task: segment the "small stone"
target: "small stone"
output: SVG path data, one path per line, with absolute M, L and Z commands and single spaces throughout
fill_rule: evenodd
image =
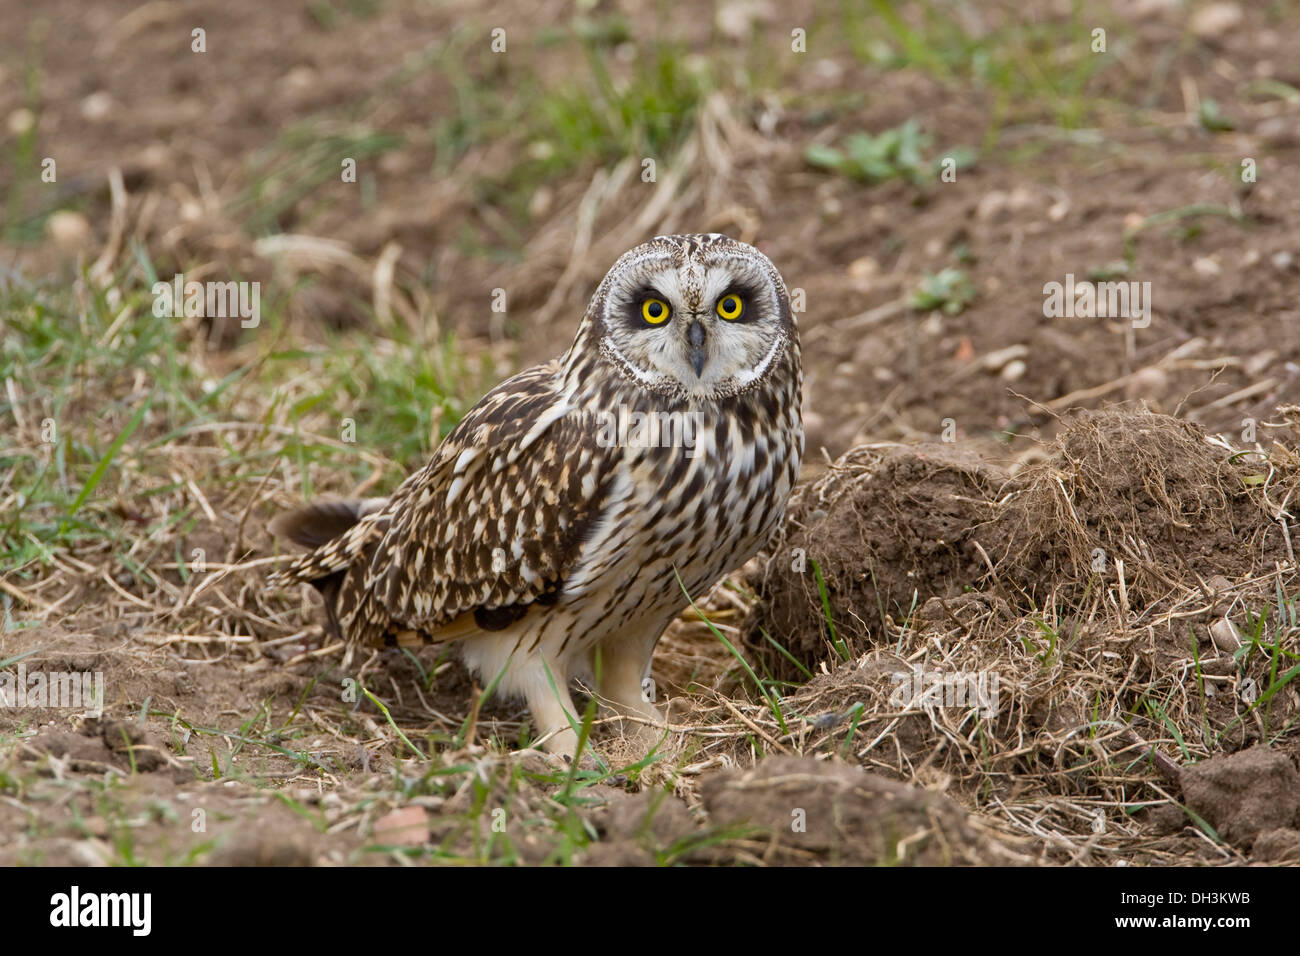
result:
M 1273 254 L 1270 259 L 1273 267 L 1279 271 L 1289 271 L 1293 265 L 1294 259 L 1292 253 L 1286 250 L 1282 250 Z
M 318 83 L 316 71 L 309 66 L 299 65 L 292 68 L 282 76 L 280 83 L 287 90 L 295 93 L 309 90 Z
M 1199 276 L 1203 278 L 1209 278 L 1217 276 L 1221 274 L 1221 268 L 1217 262 L 1213 259 L 1208 257 L 1199 257 L 1193 261 L 1192 266 L 1194 272 Z
M 428 815 L 424 808 L 416 806 L 409 806 L 390 812 L 375 822 L 374 835 L 377 841 L 386 844 L 404 846 L 419 846 L 428 841 L 429 835 Z
M 1022 360 L 1017 359 L 1009 362 L 1002 368 L 1000 375 L 1002 380 L 1010 382 L 1016 381 L 1023 377 L 1027 371 L 1027 364 Z
M 1193 13 L 1189 22 L 1190 28 L 1195 35 L 1203 39 L 1216 37 L 1237 27 L 1243 21 L 1243 14 L 1239 4 L 1226 2 L 1216 2 L 1202 8 Z
M 868 283 L 880 273 L 880 263 L 871 256 L 865 256 L 854 260 L 848 267 L 847 271 L 850 278 L 858 283 Z
M 1232 622 L 1226 618 L 1220 618 L 1210 625 L 1209 632 L 1214 645 L 1221 651 L 1225 653 L 1232 653 L 1241 647 L 1241 641 L 1236 629 Z
M 22 136 L 33 128 L 36 120 L 35 115 L 29 108 L 19 108 L 10 113 L 7 119 L 7 128 L 9 133 L 14 136 Z
M 114 853 L 107 843 L 98 839 L 78 840 L 70 846 L 70 850 L 80 864 L 89 867 L 101 867 L 108 866 L 113 859 Z
M 992 372 L 1000 370 L 1013 360 L 1025 358 L 1029 353 L 1029 348 L 1023 344 L 1018 344 L 987 353 L 980 360 L 981 366 L 986 370 Z
M 75 211 L 61 210 L 50 215 L 46 222 L 45 230 L 47 235 L 57 246 L 66 249 L 77 249 L 87 246 L 91 237 L 91 225 L 84 215 Z
M 100 122 L 107 118 L 112 111 L 113 103 L 111 96 L 105 91 L 101 90 L 91 94 L 82 100 L 79 107 L 82 117 L 90 122 Z

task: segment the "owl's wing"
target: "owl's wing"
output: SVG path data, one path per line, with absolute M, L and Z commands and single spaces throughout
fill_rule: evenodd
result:
M 556 362 L 522 372 L 489 393 L 450 433 L 427 466 L 402 483 L 385 509 L 387 529 L 371 554 L 363 586 L 393 620 L 431 632 L 471 611 L 478 627 L 490 631 L 507 626 L 537 604 L 553 604 L 600 516 L 602 493 L 614 459 L 612 449 L 599 446 L 593 424 L 570 409 L 556 387 Z

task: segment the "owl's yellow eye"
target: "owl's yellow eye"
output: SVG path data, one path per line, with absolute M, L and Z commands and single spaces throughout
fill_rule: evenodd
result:
M 734 293 L 723 296 L 718 302 L 716 308 L 718 315 L 725 319 L 730 321 L 739 318 L 743 310 L 743 304 L 741 298 Z
M 644 320 L 651 325 L 660 325 L 669 317 L 670 311 L 668 305 L 658 298 L 648 298 L 642 303 L 641 313 Z

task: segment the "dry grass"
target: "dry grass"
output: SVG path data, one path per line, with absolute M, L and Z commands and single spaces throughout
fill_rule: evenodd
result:
M 985 483 L 986 497 L 968 507 L 969 525 L 952 529 L 953 558 L 929 582 L 936 592 L 907 615 L 878 614 L 878 589 L 856 586 L 875 549 L 890 549 L 896 542 L 863 538 L 850 553 L 839 553 L 857 532 L 851 515 L 881 502 L 868 488 L 889 461 L 873 448 L 850 452 L 800 494 L 787 537 L 765 569 L 764 598 L 749 626 L 750 648 L 765 651 L 758 629 L 796 620 L 820 637 L 800 644 L 815 678 L 780 700 L 780 719 L 765 702 L 729 703 L 710 733 L 731 743 L 735 760 L 766 752 L 835 754 L 892 777 L 939 790 L 1042 847 L 1043 859 L 1066 863 L 1130 861 L 1164 863 L 1241 861 L 1240 848 L 1225 846 L 1205 820 L 1195 820 L 1203 840 L 1191 847 L 1161 808 L 1181 808 L 1180 773 L 1198 762 L 1261 743 L 1294 753 L 1300 724 L 1300 600 L 1288 508 L 1300 483 L 1293 415 L 1283 410 L 1269 451 L 1238 449 L 1179 420 L 1115 410 L 1071 420 L 1044 462 L 1001 484 Z M 974 466 L 965 460 L 936 462 L 927 449 L 900 452 L 927 460 L 916 484 L 932 483 L 935 467 L 966 478 Z M 827 602 L 812 573 L 789 572 L 788 548 L 803 547 L 825 572 Z M 988 543 L 984 572 L 964 579 L 960 545 L 978 538 Z M 949 678 L 927 697 L 912 694 L 911 674 Z M 996 676 L 996 701 L 986 710 L 975 696 L 979 677 Z M 832 629 L 853 651 L 840 663 L 831 639 Z M 890 483 L 900 500 L 920 491 Z M 782 659 L 768 649 L 763 656 L 775 667 Z M 970 697 L 951 696 L 960 685 Z

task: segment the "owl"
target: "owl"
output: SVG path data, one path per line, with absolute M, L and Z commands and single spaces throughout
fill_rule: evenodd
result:
M 654 647 L 672 619 L 766 543 L 781 521 L 803 457 L 800 345 L 785 283 L 769 258 L 751 246 L 719 234 L 659 236 L 625 253 L 599 283 L 568 351 L 495 387 L 453 428 L 426 463 L 385 498 L 318 502 L 274 518 L 271 531 L 311 549 L 273 577 L 273 584 L 311 583 L 323 596 L 328 630 L 352 646 L 404 647 L 455 642 L 468 668 L 497 693 L 524 698 L 542 746 L 559 755 L 576 756 L 578 717 L 570 695 L 571 681 L 582 678 L 614 713 L 616 726 L 646 742 L 658 741 L 664 722 L 648 679 Z

